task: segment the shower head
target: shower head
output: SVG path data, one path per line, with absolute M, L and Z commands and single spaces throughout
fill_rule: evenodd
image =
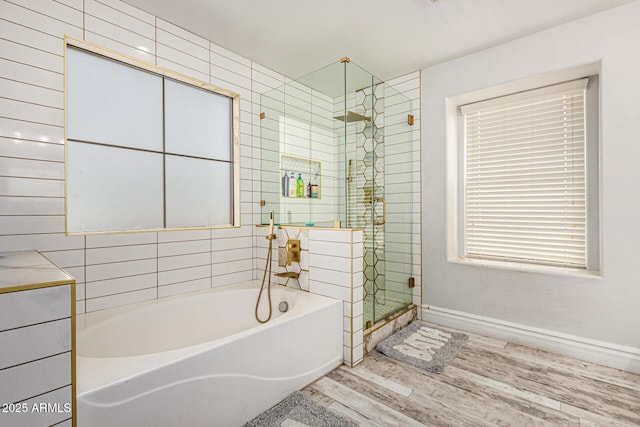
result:
M 367 121 L 367 122 L 371 121 L 371 117 L 369 117 L 350 111 L 348 111 L 346 116 L 338 116 L 334 117 L 334 119 L 342 121 L 350 122 L 363 121 Z

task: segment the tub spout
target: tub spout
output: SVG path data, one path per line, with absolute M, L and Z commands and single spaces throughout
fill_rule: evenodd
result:
M 284 271 L 286 272 L 275 273 L 274 275 L 277 277 L 286 278 L 286 281 L 282 284 L 286 287 L 289 281 L 289 279 L 295 279 L 298 286 L 298 288 L 302 290 L 302 288 L 299 282 L 299 273 L 290 271 Z
M 275 276 L 278 277 L 289 278 L 298 279 L 299 277 L 299 273 L 293 272 L 282 272 L 280 273 L 275 273 Z

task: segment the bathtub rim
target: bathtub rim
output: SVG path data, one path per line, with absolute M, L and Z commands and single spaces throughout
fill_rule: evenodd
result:
M 162 304 L 167 304 L 197 297 L 202 295 L 206 295 L 236 289 L 259 289 L 261 282 L 259 279 L 252 280 L 218 286 L 201 290 L 193 291 L 167 296 L 152 299 L 108 308 L 90 312 L 81 313 L 76 315 L 76 333 L 79 334 L 83 331 L 97 324 L 125 314 L 131 311 L 141 309 L 147 309 Z M 301 290 L 291 287 L 286 287 L 272 282 L 272 289 L 276 288 L 283 289 L 285 292 Z M 307 294 L 316 297 L 332 299 L 332 298 L 314 294 L 305 291 L 301 291 Z M 265 293 L 267 289 L 265 284 Z

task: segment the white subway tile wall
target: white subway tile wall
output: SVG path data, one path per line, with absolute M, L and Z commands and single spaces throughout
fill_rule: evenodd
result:
M 348 229 L 334 230 L 312 229 L 308 230 L 309 266 L 309 292 L 343 300 L 343 355 L 345 364 L 354 366 L 362 360 L 363 354 L 363 314 L 362 231 L 355 231 Z
M 259 93 L 280 85 L 285 81 L 283 77 L 185 30 L 117 0 L 84 0 L 24 2 L 2 0 L 0 4 L 0 14 L 3 20 L 0 29 L 0 251 L 38 250 L 77 279 L 77 313 L 91 311 L 256 278 L 254 226 L 260 219 L 259 121 L 255 116 L 259 113 Z M 75 236 L 64 236 L 64 38 L 65 34 L 91 42 L 130 56 L 239 93 L 241 110 L 241 227 L 232 229 Z
M 260 223 L 261 175 L 260 94 L 285 84 L 286 79 L 281 75 L 172 24 L 117 0 L 81 0 L 24 2 L 0 0 L 0 180 L 0 251 L 38 250 L 77 279 L 77 313 L 91 311 L 261 277 L 266 251 L 264 235 L 254 225 Z M 94 43 L 133 57 L 239 93 L 241 113 L 240 147 L 241 159 L 241 227 L 223 230 L 71 236 L 64 235 L 64 38 L 65 34 Z M 411 135 L 415 152 L 409 153 L 413 174 L 407 174 L 414 199 L 412 217 L 419 222 L 420 149 L 419 130 L 419 76 L 418 72 L 387 82 L 412 100 L 416 124 Z M 332 138 L 330 121 L 315 124 L 314 151 L 323 156 L 323 197 L 338 197 L 339 185 L 330 181 L 338 169 L 335 160 L 338 156 L 329 145 Z M 303 118 L 314 109 L 332 110 L 330 103 L 320 95 L 297 87 L 290 111 Z M 420 284 L 420 226 L 411 229 L 415 251 L 411 263 L 416 282 Z M 317 250 L 330 256 L 352 256 L 341 244 L 317 241 Z M 288 125 L 287 139 L 292 144 L 300 140 L 294 125 Z M 277 272 L 277 246 L 272 259 Z M 327 220 L 332 220 L 336 213 L 326 212 Z M 419 286 L 414 298 L 419 302 Z

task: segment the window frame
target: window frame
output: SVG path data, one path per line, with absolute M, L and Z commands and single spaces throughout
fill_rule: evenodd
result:
M 64 92 L 65 98 L 64 102 L 65 120 L 64 128 L 65 158 L 65 235 L 84 235 L 122 233 L 153 232 L 163 231 L 237 228 L 241 226 L 240 195 L 240 95 L 234 92 L 140 60 L 82 40 L 66 35 L 64 39 L 65 88 Z M 230 214 L 231 224 L 222 224 L 175 227 L 156 227 L 99 231 L 69 230 L 68 207 L 69 196 L 68 192 L 67 135 L 67 85 L 66 76 L 67 52 L 69 48 L 84 51 L 89 54 L 97 55 L 109 60 L 113 61 L 156 75 L 164 80 L 169 80 L 184 84 L 194 89 L 206 91 L 229 98 L 231 102 L 231 124 L 230 158 L 231 180 L 229 192 L 231 198 L 230 203 L 231 210 Z M 166 195 L 163 191 L 163 198 L 166 205 Z M 172 154 L 165 151 L 164 156 Z
M 447 185 L 446 189 L 447 211 L 447 261 L 450 262 L 506 269 L 565 274 L 592 275 L 599 275 L 601 271 L 601 232 L 600 223 L 601 209 L 600 138 L 600 86 L 599 81 L 600 63 L 593 63 L 571 69 L 551 72 L 485 88 L 446 98 L 446 163 Z M 465 210 L 465 161 L 464 118 L 460 111 L 462 105 L 539 88 L 586 77 L 590 79 L 585 98 L 585 135 L 586 151 L 585 155 L 586 177 L 586 240 L 585 247 L 586 269 L 528 262 L 517 260 L 500 260 L 465 256 L 466 237 Z

